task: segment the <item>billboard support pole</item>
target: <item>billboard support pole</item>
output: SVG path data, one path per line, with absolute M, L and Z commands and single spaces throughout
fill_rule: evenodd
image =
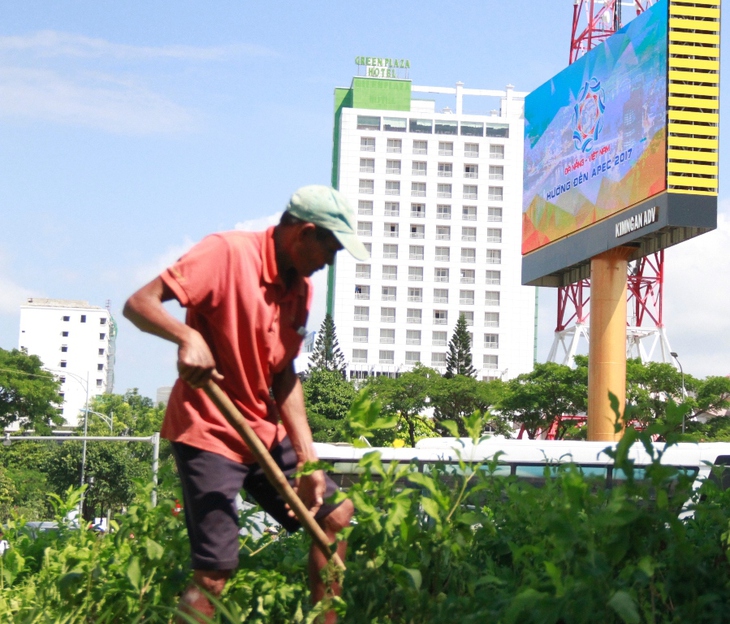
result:
M 630 247 L 619 247 L 606 251 L 591 259 L 591 337 L 589 347 L 587 437 L 589 441 L 614 441 L 622 436 L 614 432 L 615 416 L 610 406 L 609 392 L 618 397 L 620 413 L 624 411 L 626 394 L 626 333 L 627 265 L 628 259 L 635 249 Z

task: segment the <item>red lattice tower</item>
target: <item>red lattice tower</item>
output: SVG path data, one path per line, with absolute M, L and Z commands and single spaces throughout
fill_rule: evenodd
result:
M 630 326 L 637 328 L 643 327 L 645 322 L 656 328 L 662 328 L 664 255 L 662 251 L 629 264 L 627 290 L 628 308 L 631 312 Z M 572 24 L 570 55 L 571 64 L 587 52 L 601 43 L 619 29 L 622 25 L 620 0 L 575 0 Z M 585 279 L 559 289 L 558 295 L 556 333 L 565 331 L 572 323 L 583 325 L 589 317 L 590 280 Z M 655 0 L 634 0 L 636 15 L 640 14 L 651 6 Z M 582 31 L 580 27 L 581 22 L 586 24 Z

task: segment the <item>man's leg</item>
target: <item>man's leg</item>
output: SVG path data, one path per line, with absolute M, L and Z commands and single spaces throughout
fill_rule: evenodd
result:
M 185 516 L 191 547 L 193 578 L 181 597 L 179 607 L 181 611 L 194 616 L 201 614 L 207 617 L 213 617 L 215 610 L 205 594 L 219 597 L 238 562 L 238 514 L 235 504 L 235 497 L 239 492 L 247 472 L 246 467 L 219 455 L 174 442 L 172 446 L 182 484 Z
M 316 604 L 327 595 L 339 596 L 341 592 L 341 587 L 337 579 L 328 584 L 322 573 L 328 562 L 326 556 L 312 543 L 309 555 L 309 579 L 312 602 Z M 330 542 L 334 542 L 338 533 L 349 525 L 354 512 L 352 501 L 347 499 L 319 522 Z M 342 561 L 346 559 L 347 541 L 340 541 L 337 546 L 337 553 Z M 336 613 L 328 612 L 325 617 L 324 624 L 332 624 L 337 621 Z

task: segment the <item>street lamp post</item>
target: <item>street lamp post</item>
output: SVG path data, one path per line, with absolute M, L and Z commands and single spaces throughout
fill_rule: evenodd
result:
M 686 398 L 685 380 L 684 375 L 683 368 L 680 361 L 679 361 L 677 352 L 670 352 L 670 355 L 674 358 L 678 365 L 680 369 L 681 374 L 682 394 L 683 402 Z M 682 421 L 682 433 L 685 434 L 685 416 L 683 412 Z

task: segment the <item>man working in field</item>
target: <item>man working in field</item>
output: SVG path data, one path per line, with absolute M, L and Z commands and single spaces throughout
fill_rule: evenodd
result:
M 182 483 L 187 527 L 191 544 L 193 580 L 182 596 L 181 604 L 188 612 L 212 615 L 214 609 L 199 587 L 217 597 L 238 563 L 238 524 L 234 498 L 244 487 L 262 507 L 290 532 L 300 526 L 253 458 L 245 444 L 201 389 L 210 378 L 218 383 L 251 425 L 331 540 L 350 522 L 354 509 L 349 499 L 337 505 L 324 502 L 335 492 L 336 486 L 321 470 L 294 480 L 293 474 L 306 462 L 316 460 L 300 382 L 292 366 L 303 339 L 311 296 L 310 275 L 334 261 L 335 254 L 344 247 L 359 260 L 370 256 L 354 232 L 354 214 L 343 196 L 327 186 L 308 186 L 296 191 L 278 225 L 263 232 L 227 232 L 206 237 L 165 272 L 131 296 L 125 306 L 124 315 L 140 329 L 177 343 L 179 376 L 171 395 L 161 433 L 172 445 Z M 327 560 L 314 544 L 310 552 L 309 573 L 313 601 L 319 601 L 327 590 L 320 573 Z M 166 312 L 163 303 L 174 298 L 188 310 L 184 324 Z M 344 559 L 345 543 L 340 541 L 337 552 Z M 328 613 L 326 622 L 336 622 L 334 613 Z

